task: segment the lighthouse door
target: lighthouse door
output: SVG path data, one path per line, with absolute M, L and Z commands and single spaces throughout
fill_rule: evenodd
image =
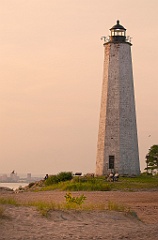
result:
M 109 169 L 114 169 L 114 163 L 115 157 L 112 155 L 110 155 L 109 158 Z

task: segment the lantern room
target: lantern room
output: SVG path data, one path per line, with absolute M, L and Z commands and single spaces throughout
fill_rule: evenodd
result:
M 117 20 L 117 24 L 113 26 L 110 30 L 111 32 L 110 41 L 113 42 L 125 42 L 126 40 L 126 30 L 121 24 L 120 26 L 119 20 Z

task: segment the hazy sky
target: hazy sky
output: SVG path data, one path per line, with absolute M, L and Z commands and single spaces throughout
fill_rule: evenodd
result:
M 62 171 L 80 171 L 84 173 L 95 171 L 97 140 L 98 131 L 102 80 L 103 72 L 103 43 L 99 38 L 109 35 L 109 30 L 119 18 L 121 24 L 127 29 L 127 35 L 132 36 L 132 52 L 135 92 L 137 116 L 138 136 L 141 170 L 145 168 L 145 156 L 150 146 L 158 143 L 158 51 L 158 0 L 110 0 L 0 0 L 0 103 L 0 173 L 10 173 L 13 169 L 18 173 L 56 173 Z

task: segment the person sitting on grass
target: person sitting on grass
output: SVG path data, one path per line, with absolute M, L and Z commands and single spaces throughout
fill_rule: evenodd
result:
M 44 180 L 48 179 L 48 174 L 46 174 L 44 178 Z
M 119 175 L 118 173 L 115 173 L 114 177 L 114 181 L 118 181 Z

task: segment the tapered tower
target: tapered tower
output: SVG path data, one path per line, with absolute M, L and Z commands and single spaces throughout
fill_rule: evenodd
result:
M 131 46 L 132 45 L 126 35 L 126 30 L 117 20 L 117 24 L 110 29 L 111 35 L 109 39 L 105 40 L 104 47 L 105 48 L 103 80 L 101 104 L 100 118 L 97 150 L 96 171 L 96 175 L 104 175 L 108 174 L 112 171 L 118 172 L 121 175 L 140 175 L 139 156 L 138 151 L 137 128 L 136 124 L 135 101 L 134 97 L 133 74 L 132 69 Z

